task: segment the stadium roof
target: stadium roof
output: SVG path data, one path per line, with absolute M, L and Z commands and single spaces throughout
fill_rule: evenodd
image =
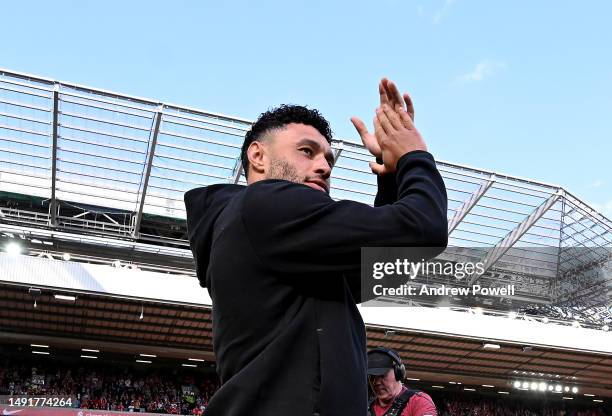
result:
M 192 188 L 221 182 L 244 183 L 239 154 L 243 137 L 250 125 L 249 120 L 0 69 L 0 240 L 21 236 L 31 253 L 61 254 L 66 251 L 91 261 L 108 262 L 118 259 L 139 264 L 143 268 L 193 275 L 193 264 L 186 237 L 183 193 Z M 484 262 L 487 272 L 478 279 L 492 285 L 502 285 L 514 280 L 518 286 L 518 297 L 537 304 L 586 308 L 588 316 L 605 314 L 608 318 L 612 288 L 611 266 L 612 222 L 562 187 L 438 160 L 447 187 L 449 199 L 448 222 L 450 245 L 464 248 L 463 258 Z M 353 141 L 335 138 L 333 145 L 336 161 L 332 177 L 331 197 L 372 203 L 376 190 L 375 178 L 369 171 L 368 162 L 371 158 L 363 146 Z

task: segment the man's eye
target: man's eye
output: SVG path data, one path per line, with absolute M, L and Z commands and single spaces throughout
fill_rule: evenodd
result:
M 299 150 L 310 156 L 313 154 L 312 150 L 308 148 L 303 148 L 299 149 Z

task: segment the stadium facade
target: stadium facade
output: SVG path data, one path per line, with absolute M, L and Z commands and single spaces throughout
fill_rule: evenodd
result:
M 178 364 L 193 359 L 213 362 L 210 296 L 198 285 L 187 240 L 183 194 L 191 188 L 222 182 L 245 184 L 239 155 L 243 137 L 252 122 L 244 119 L 0 69 L 0 243 L 5 249 L 0 255 L 0 342 L 13 345 L 48 344 L 63 348 L 80 348 L 95 343 L 101 350 L 131 354 L 147 352 L 176 359 Z M 485 272 L 462 283 L 502 287 L 512 282 L 517 291 L 511 299 L 492 296 L 477 298 L 474 304 L 443 304 L 414 300 L 383 299 L 383 306 L 361 308 L 368 332 L 368 344 L 391 347 L 400 352 L 413 379 L 446 385 L 451 381 L 473 386 L 492 385 L 509 392 L 516 382 L 552 386 L 576 387 L 579 397 L 612 400 L 612 255 L 612 221 L 562 187 L 439 160 L 449 197 L 448 221 L 449 243 L 456 250 L 446 253 L 446 260 L 482 262 Z M 331 197 L 373 203 L 377 183 L 368 166 L 370 157 L 361 144 L 335 137 L 332 147 L 335 155 Z M 430 276 L 430 284 L 451 285 L 446 276 Z

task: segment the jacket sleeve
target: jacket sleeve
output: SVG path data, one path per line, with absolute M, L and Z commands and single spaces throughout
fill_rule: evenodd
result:
M 383 206 L 374 207 L 353 201 L 334 201 L 326 194 L 303 185 L 285 181 L 264 181 L 247 187 L 242 214 L 242 219 L 252 246 L 262 263 L 274 271 L 296 275 L 333 272 L 355 275 L 359 271 L 361 247 L 376 246 L 392 246 L 439 247 L 441 252 L 447 245 L 447 198 L 444 183 L 431 155 L 423 151 L 415 151 L 403 155 L 398 162 L 395 178 L 397 182 L 397 201 L 392 203 L 393 196 L 378 200 Z
M 385 175 L 381 175 L 377 176 L 377 182 L 378 188 L 374 203 L 374 207 L 378 207 L 396 202 L 398 198 L 398 188 L 397 184 L 396 175 L 392 174 Z

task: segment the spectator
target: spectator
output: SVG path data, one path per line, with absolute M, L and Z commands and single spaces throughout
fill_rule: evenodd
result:
M 409 389 L 401 384 L 405 376 L 405 368 L 398 354 L 393 350 L 381 346 L 368 351 L 368 367 L 367 372 L 370 385 L 375 397 L 370 401 L 369 410 L 371 416 L 393 415 L 410 416 L 437 416 L 436 408 L 430 396 L 423 392 Z
M 85 409 L 126 411 L 129 407 L 136 412 L 191 415 L 202 415 L 208 405 L 208 401 L 218 387 L 218 381 L 214 373 L 208 376 L 203 374 L 193 375 L 149 368 L 132 369 L 124 367 L 83 363 L 76 366 L 55 361 L 45 363 L 14 359 L 6 359 L 3 355 L 0 359 L 0 395 L 33 395 L 37 394 L 63 396 L 70 396 L 78 399 L 72 406 Z M 562 402 L 558 396 L 527 394 L 520 395 L 521 399 L 490 396 L 476 393 L 452 394 L 438 391 L 432 394 L 438 407 L 438 416 L 611 416 L 610 408 L 576 400 Z M 34 379 L 40 383 L 40 376 L 44 377 L 44 384 L 33 383 Z M 131 380 L 128 387 L 126 380 Z

